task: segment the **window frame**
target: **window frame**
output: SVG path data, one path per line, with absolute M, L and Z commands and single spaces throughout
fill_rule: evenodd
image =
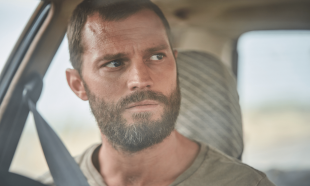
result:
M 69 1 L 55 0 L 47 1 L 41 1 L 29 21 L 14 48 L 2 72 L 1 78 L 0 93 L 1 102 L 0 109 L 0 170 L 9 171 L 10 166 L 13 158 L 22 132 L 29 113 L 29 109 L 25 100 L 23 97 L 23 91 L 26 84 L 33 75 L 38 74 L 42 79 L 45 74 L 66 32 L 67 26 L 67 22 L 72 11 L 79 1 Z

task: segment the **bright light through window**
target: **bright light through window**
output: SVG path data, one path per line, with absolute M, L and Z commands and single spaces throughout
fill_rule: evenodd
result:
M 10 54 L 14 46 L 32 14 L 40 2 L 39 0 L 8 0 L 6 1 L 0 1 L 0 23 L 1 27 L 0 32 L 0 49 L 1 53 L 0 58 L 0 73 L 4 66 L 6 61 Z
M 239 57 L 239 75 L 238 80 L 241 105 L 243 113 L 245 149 L 243 156 L 243 161 L 263 171 L 271 169 L 310 169 L 310 103 L 310 31 L 261 31 L 259 32 L 250 32 L 245 34 L 240 38 L 238 46 Z

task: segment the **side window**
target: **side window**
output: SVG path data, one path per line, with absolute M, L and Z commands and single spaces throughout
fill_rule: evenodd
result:
M 40 1 L 38 0 L 10 0 L 8 1 L 0 1 L 0 23 L 1 27 L 0 32 L 0 49 L 1 53 L 0 58 L 0 72 L 1 72 L 15 44 L 32 14 L 38 5 Z
M 69 55 L 67 38 L 65 37 L 56 54 L 44 78 L 43 90 L 37 105 L 38 110 L 44 118 L 57 133 L 65 144 L 72 156 L 75 156 L 81 153 L 92 144 L 96 143 L 100 143 L 100 133 L 94 117 L 92 116 L 90 108 L 87 102 L 80 100 L 71 90 L 66 81 L 65 70 L 72 67 L 69 60 Z M 19 173 L 30 177 L 35 178 L 48 170 L 36 131 L 32 114 L 29 114 L 24 130 L 11 166 L 10 171 Z
M 244 34 L 240 39 L 238 44 L 239 58 L 239 76 L 238 78 L 240 98 L 243 114 L 245 148 L 243 155 L 243 161 L 252 166 L 263 171 L 274 169 L 288 170 L 295 169 L 310 169 L 310 116 L 310 31 L 258 31 Z

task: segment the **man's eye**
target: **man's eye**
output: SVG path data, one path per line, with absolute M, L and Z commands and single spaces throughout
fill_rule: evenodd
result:
M 107 67 L 114 68 L 118 67 L 122 65 L 122 62 L 118 61 L 112 61 L 108 63 L 104 66 Z
M 159 60 L 163 59 L 164 55 L 162 54 L 154 54 L 156 55 L 152 55 L 150 59 L 153 60 Z

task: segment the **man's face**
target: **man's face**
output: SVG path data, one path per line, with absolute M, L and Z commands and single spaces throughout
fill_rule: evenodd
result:
M 91 107 L 93 113 L 97 120 L 102 132 L 113 145 L 128 151 L 135 152 L 143 149 L 160 142 L 171 133 L 174 128 L 180 105 L 180 97 L 179 88 L 177 82 L 177 70 L 173 51 L 171 49 L 165 29 L 159 17 L 153 12 L 149 10 L 143 10 L 121 21 L 106 21 L 102 20 L 98 13 L 89 16 L 83 30 L 83 43 L 84 49 L 82 71 L 83 82 Z

